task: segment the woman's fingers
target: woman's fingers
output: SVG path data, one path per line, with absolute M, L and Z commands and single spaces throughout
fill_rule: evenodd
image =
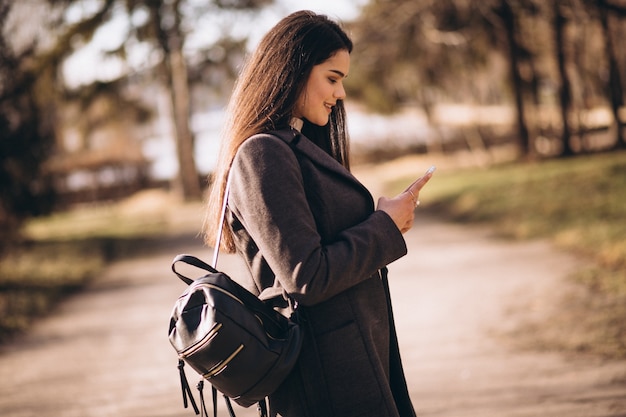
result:
M 435 171 L 435 167 L 431 166 L 426 172 L 425 174 L 413 182 L 405 191 L 405 193 L 408 193 L 411 197 L 416 208 L 419 203 L 419 193 L 423 187 L 430 179 Z
M 411 192 L 416 195 L 418 195 L 420 190 L 421 190 L 426 183 L 431 179 L 433 174 L 432 172 L 428 172 L 413 182 L 406 190 L 407 192 Z

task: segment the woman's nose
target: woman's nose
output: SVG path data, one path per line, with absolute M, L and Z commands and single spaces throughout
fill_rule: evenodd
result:
M 343 85 L 343 83 L 340 83 L 338 87 L 335 91 L 334 97 L 337 99 L 341 99 L 341 100 L 345 99 L 346 95 L 345 89 Z

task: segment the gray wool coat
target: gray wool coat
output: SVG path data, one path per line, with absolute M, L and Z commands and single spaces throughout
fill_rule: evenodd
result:
M 299 316 L 305 330 L 305 337 L 298 363 L 287 379 L 269 399 L 271 415 L 290 417 L 408 417 L 416 415 L 409 398 L 398 350 L 389 297 L 381 277 L 386 274 L 386 265 L 405 255 L 407 251 L 403 236 L 387 214 L 376 210 L 371 194 L 349 171 L 298 131 L 289 129 L 268 134 L 257 135 L 244 142 L 233 161 L 227 220 L 234 234 L 238 253 L 242 256 L 250 272 L 249 281 L 240 283 L 277 307 L 291 311 L 285 300 L 297 303 Z

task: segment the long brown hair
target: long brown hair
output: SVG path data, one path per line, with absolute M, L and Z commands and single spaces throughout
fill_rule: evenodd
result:
M 296 102 L 302 93 L 313 67 L 322 63 L 341 50 L 352 51 L 352 42 L 339 25 L 326 17 L 309 11 L 298 11 L 284 18 L 266 34 L 255 51 L 249 58 L 243 68 L 236 85 L 227 110 L 228 118 L 226 122 L 210 193 L 204 227 L 206 243 L 211 246 L 219 228 L 221 212 L 229 170 L 236 153 L 243 142 L 255 134 L 288 128 Z M 349 149 L 345 121 L 345 109 L 340 99 L 333 109 L 327 125 L 320 128 L 305 120 L 302 132 L 349 169 Z M 228 253 L 235 250 L 232 235 L 228 227 L 224 225 L 220 248 Z

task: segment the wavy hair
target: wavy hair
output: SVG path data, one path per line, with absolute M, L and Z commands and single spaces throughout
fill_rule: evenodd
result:
M 227 109 L 227 117 L 210 193 L 204 225 L 205 242 L 212 246 L 220 224 L 221 211 L 229 170 L 238 149 L 247 139 L 256 134 L 287 128 L 292 118 L 296 102 L 303 92 L 313 67 L 322 63 L 341 50 L 352 51 L 352 42 L 339 25 L 325 16 L 308 11 L 298 11 L 284 18 L 265 35 L 254 52 L 247 60 L 240 74 Z M 317 126 L 305 120 L 302 132 L 349 170 L 349 143 L 346 130 L 344 104 L 340 99 L 332 111 L 327 126 Z M 224 225 L 220 248 L 227 252 L 233 252 L 235 248 L 230 228 Z

